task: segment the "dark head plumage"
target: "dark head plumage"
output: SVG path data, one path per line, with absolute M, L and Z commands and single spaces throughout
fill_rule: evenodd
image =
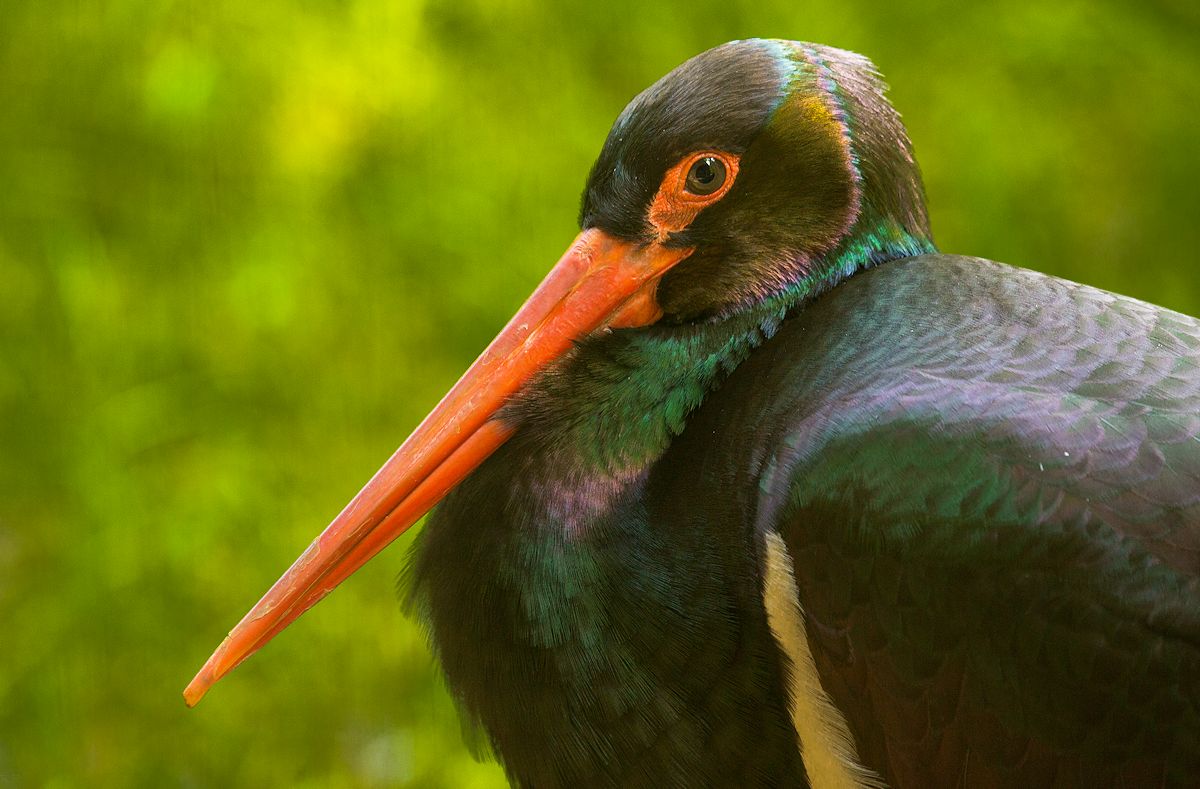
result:
M 648 242 L 657 232 L 649 220 L 651 203 L 668 170 L 694 151 L 720 150 L 740 158 L 740 171 L 729 193 L 667 239 L 668 244 L 695 247 L 695 253 L 661 280 L 657 297 L 668 321 L 681 322 L 723 316 L 804 283 L 806 291 L 821 290 L 864 264 L 933 250 L 921 177 L 900 117 L 884 96 L 885 87 L 870 61 L 854 53 L 818 45 L 774 40 L 746 40 L 720 46 L 688 60 L 633 99 L 617 119 L 592 170 L 583 193 L 580 223 L 632 241 Z

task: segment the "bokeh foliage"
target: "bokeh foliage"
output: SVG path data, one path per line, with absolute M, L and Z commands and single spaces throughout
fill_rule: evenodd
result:
M 471 760 L 419 630 L 400 615 L 391 587 L 408 539 L 391 549 L 188 712 L 178 693 L 222 635 L 372 472 L 499 327 L 573 235 L 578 189 L 613 117 L 631 96 L 684 58 L 727 39 L 756 35 L 813 40 L 869 53 L 888 77 L 923 164 L 939 246 L 1060 274 L 1198 314 L 1195 226 L 1200 213 L 1200 28 L 1190 1 L 984 4 L 690 0 L 648 7 L 633 0 L 554 7 L 525 0 L 434 2 L 141 1 L 53 3 L 5 0 L 0 22 L 0 786 L 501 786 L 498 768 Z

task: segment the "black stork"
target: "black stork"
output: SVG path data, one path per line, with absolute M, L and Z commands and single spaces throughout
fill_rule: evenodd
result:
M 988 260 L 937 254 L 931 238 L 919 172 L 902 125 L 870 61 L 849 52 L 797 42 L 756 40 L 728 43 L 687 61 L 634 99 L 616 120 L 584 188 L 579 236 L 517 315 L 399 450 L 231 633 L 184 693 L 189 704 L 439 502 L 416 545 L 407 585 L 464 715 L 482 727 L 514 784 L 525 786 L 1099 787 L 1200 786 L 1200 321 L 1152 305 Z

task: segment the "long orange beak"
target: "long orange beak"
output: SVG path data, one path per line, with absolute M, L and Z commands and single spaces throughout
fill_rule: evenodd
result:
M 368 483 L 227 636 L 184 691 L 185 702 L 193 707 L 213 684 L 261 647 L 411 526 L 513 434 L 513 427 L 493 417 L 503 404 L 547 364 L 565 353 L 576 341 L 598 329 L 645 325 L 661 316 L 653 295 L 661 275 L 693 251 L 689 249 L 668 249 L 655 242 L 642 246 L 616 240 L 596 228 L 582 232 L 514 317 L 465 374 Z

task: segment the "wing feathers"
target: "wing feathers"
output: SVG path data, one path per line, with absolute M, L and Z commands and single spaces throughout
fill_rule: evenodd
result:
M 793 559 L 807 637 L 822 685 L 847 722 L 864 762 L 893 786 L 1185 785 L 1200 769 L 1200 322 L 1147 304 L 987 261 L 932 255 L 891 264 L 854 278 L 796 316 L 717 393 L 736 414 L 727 424 L 750 443 L 749 458 L 761 458 L 760 532 L 779 535 Z

